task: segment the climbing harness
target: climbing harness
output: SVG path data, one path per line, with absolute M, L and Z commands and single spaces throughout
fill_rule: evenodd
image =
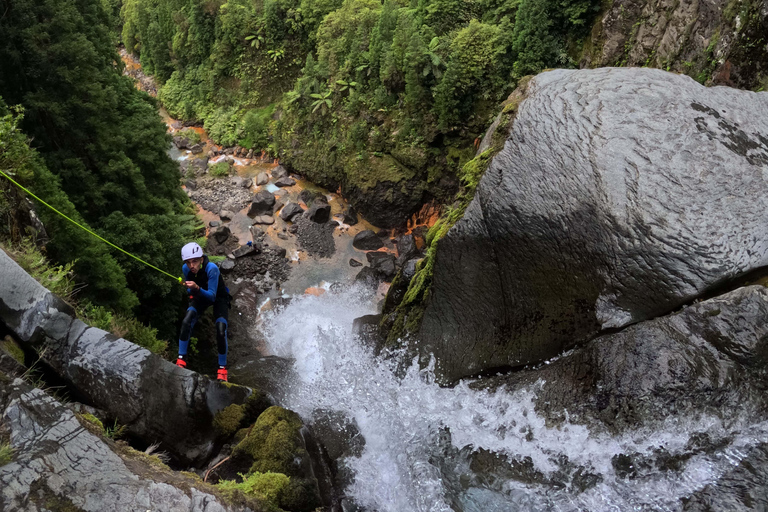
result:
M 56 213 L 80 228 L 94 236 L 105 243 L 140 262 L 147 266 L 156 270 L 170 277 L 180 284 L 182 284 L 182 278 L 174 276 L 126 251 L 105 239 L 89 229 L 70 218 L 34 194 L 29 190 L 17 182 L 7 174 L 0 169 L 0 173 L 18 187 L 34 198 L 38 201 L 52 210 Z

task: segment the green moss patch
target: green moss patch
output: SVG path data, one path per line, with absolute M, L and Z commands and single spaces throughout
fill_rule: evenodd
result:
M 85 420 L 91 423 L 96 426 L 102 431 L 104 430 L 104 426 L 101 420 L 98 419 L 98 418 L 91 414 L 83 414 L 82 417 Z
M 22 349 L 10 336 L 6 336 L 5 339 L 0 341 L 0 349 L 8 354 L 16 360 L 19 364 L 24 365 L 24 353 Z
M 228 494 L 234 491 L 238 491 L 248 495 L 252 495 L 276 505 L 283 499 L 285 492 L 289 488 L 290 478 L 284 474 L 280 473 L 267 472 L 265 473 L 255 472 L 243 478 L 243 482 L 238 482 L 231 480 L 223 480 L 216 485 L 223 491 Z
M 244 453 L 251 457 L 254 461 L 248 473 L 257 472 L 265 473 L 269 472 L 282 473 L 291 476 L 298 474 L 294 459 L 307 457 L 300 431 L 303 425 L 302 421 L 296 413 L 277 406 L 273 406 L 264 411 L 242 441 L 234 449 L 233 453 Z
M 243 405 L 232 404 L 219 412 L 215 415 L 213 422 L 214 429 L 223 436 L 229 436 L 235 433 L 239 429 L 245 414 Z

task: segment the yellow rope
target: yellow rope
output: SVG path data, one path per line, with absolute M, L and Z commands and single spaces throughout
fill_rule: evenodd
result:
M 78 223 L 47 203 L 17 182 L 7 174 L 0 169 L 0 173 L 7 178 L 14 184 L 31 196 L 55 212 L 69 221 L 97 238 L 102 241 L 127 255 L 148 266 L 170 277 L 179 283 L 182 284 L 182 279 L 162 270 L 115 245 L 84 226 Z

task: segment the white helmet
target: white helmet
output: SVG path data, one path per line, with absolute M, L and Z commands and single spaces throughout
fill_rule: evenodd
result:
M 181 256 L 183 261 L 185 261 L 194 258 L 198 258 L 203 256 L 203 252 L 202 248 L 198 244 L 194 242 L 190 242 L 183 246 L 181 250 Z

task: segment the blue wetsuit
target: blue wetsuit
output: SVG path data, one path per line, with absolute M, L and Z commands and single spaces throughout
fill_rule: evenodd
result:
M 209 261 L 206 255 L 197 274 L 193 274 L 185 262 L 182 269 L 185 281 L 193 281 L 201 288 L 198 290 L 186 289 L 190 299 L 188 310 L 182 324 L 179 342 L 179 356 L 186 356 L 192 331 L 197 320 L 209 306 L 213 305 L 213 311 L 216 324 L 218 357 L 219 366 L 224 367 L 227 363 L 228 342 L 227 337 L 227 325 L 230 297 L 218 267 Z

